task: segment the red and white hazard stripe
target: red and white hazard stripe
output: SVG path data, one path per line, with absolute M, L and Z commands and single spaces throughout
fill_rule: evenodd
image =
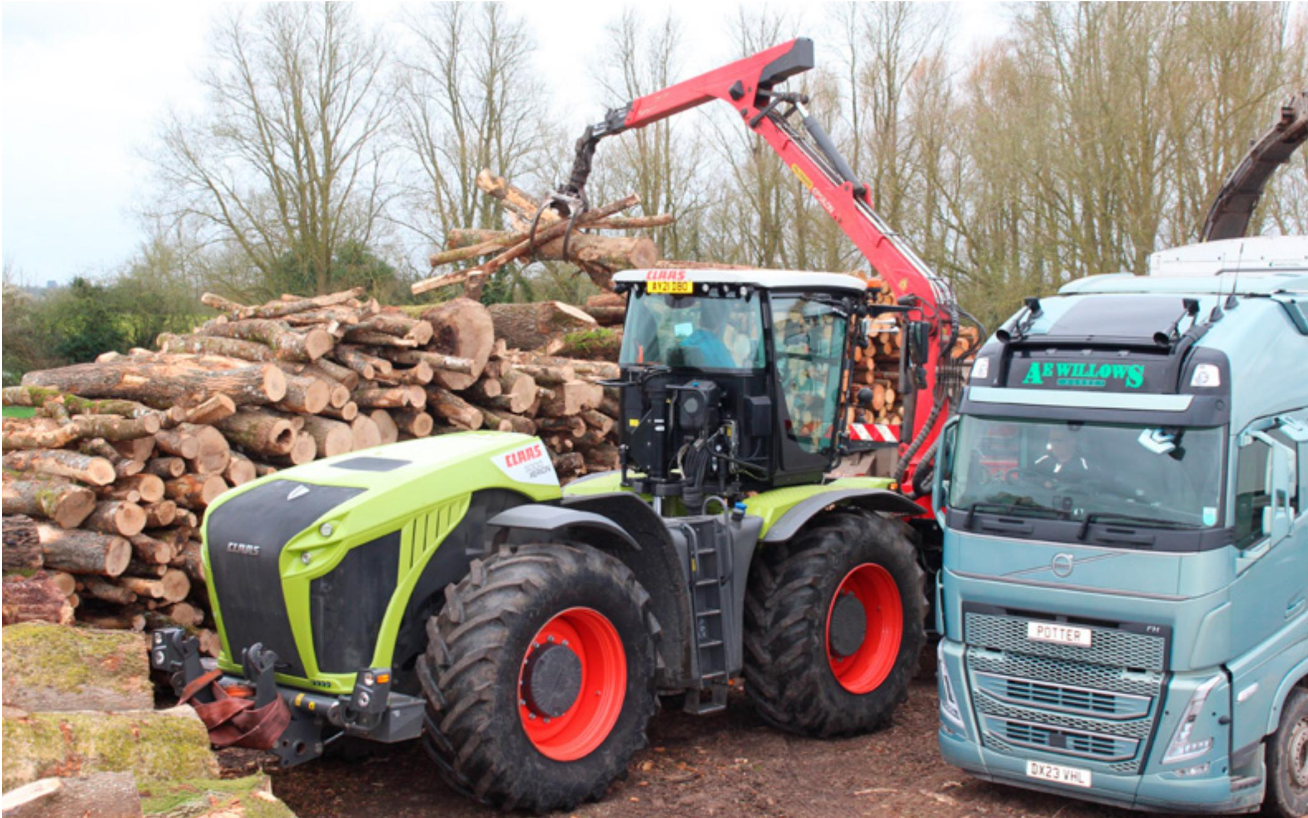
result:
M 888 443 L 897 444 L 899 440 L 900 429 L 899 425 L 860 423 L 850 423 L 849 428 L 849 436 L 851 440 L 870 442 Z

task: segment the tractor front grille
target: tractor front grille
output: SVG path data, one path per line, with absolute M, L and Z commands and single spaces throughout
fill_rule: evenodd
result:
M 971 695 L 984 746 L 1007 755 L 1030 756 L 1033 751 L 1067 758 L 1069 763 L 1095 762 L 1112 772 L 1135 774 L 1142 768 L 1147 747 L 1157 723 L 1165 678 L 1166 637 L 1105 627 L 1092 627 L 1092 647 L 1066 646 L 1028 640 L 1025 635 L 1027 619 L 1015 616 L 970 612 L 965 615 L 966 665 Z

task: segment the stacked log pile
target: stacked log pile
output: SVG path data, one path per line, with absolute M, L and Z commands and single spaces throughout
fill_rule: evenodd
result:
M 383 308 L 354 290 L 311 298 L 290 297 L 251 307 L 208 294 L 202 300 L 221 314 L 185 335 L 161 334 L 156 349 L 104 354 L 95 362 L 26 374 L 21 385 L 3 390 L 4 405 L 32 407 L 34 417 L 3 419 L 3 489 L 5 622 L 77 620 L 102 627 L 140 629 L 175 623 L 194 630 L 209 654 L 219 649 L 208 608 L 198 534 L 205 509 L 220 493 L 278 469 L 405 439 L 479 428 L 541 435 L 549 447 L 561 480 L 617 466 L 617 393 L 594 382 L 619 375 L 615 364 L 558 357 L 566 333 L 600 326 L 585 310 L 555 302 L 485 306 L 462 298 L 423 308 Z

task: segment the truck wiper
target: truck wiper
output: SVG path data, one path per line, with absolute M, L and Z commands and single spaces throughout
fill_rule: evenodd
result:
M 1118 521 L 1137 525 L 1143 527 L 1173 530 L 1194 530 L 1202 527 L 1195 524 L 1131 515 L 1113 512 L 1098 512 L 1085 515 L 1077 534 L 1077 540 L 1085 540 L 1091 524 L 1095 522 Z
M 980 501 L 972 503 L 969 507 L 967 516 L 965 520 L 965 528 L 971 531 L 977 511 L 998 511 L 1004 513 L 1016 514 L 1021 517 L 1021 512 L 1036 512 L 1042 514 L 1048 514 L 1054 517 L 1064 517 L 1068 514 L 1060 510 L 1033 503 L 1007 503 L 999 502 Z

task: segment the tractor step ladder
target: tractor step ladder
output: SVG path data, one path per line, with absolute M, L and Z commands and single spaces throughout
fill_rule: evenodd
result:
M 729 536 L 712 528 L 695 528 L 692 542 L 691 575 L 694 630 L 700 686 L 687 692 L 685 710 L 701 715 L 726 709 L 728 688 L 727 660 L 723 611 L 723 581 L 731 570 Z M 707 535 L 711 542 L 704 542 L 702 535 Z

